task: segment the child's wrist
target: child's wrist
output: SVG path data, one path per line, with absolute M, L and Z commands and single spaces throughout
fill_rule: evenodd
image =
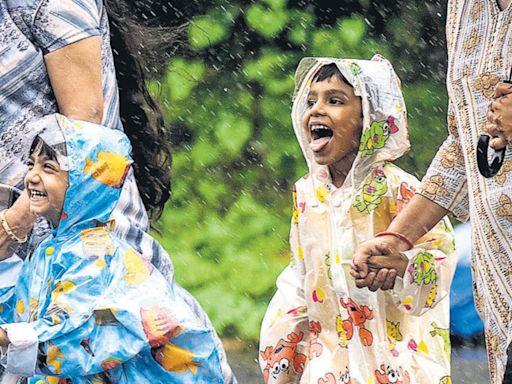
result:
M 397 244 L 400 251 L 406 251 L 411 249 L 414 248 L 414 244 L 409 238 L 402 234 L 398 232 L 390 231 L 384 231 L 376 234 L 375 237 L 382 237 L 387 236 L 395 238 L 397 240 L 396 243 Z

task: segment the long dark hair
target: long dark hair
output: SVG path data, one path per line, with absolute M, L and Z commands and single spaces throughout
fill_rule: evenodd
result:
M 150 68 L 158 68 L 162 63 L 150 63 L 155 56 L 149 57 L 148 52 L 159 44 L 158 52 L 161 59 L 166 57 L 161 53 L 166 51 L 166 47 L 174 45 L 179 32 L 177 28 L 158 28 L 147 24 L 137 16 L 139 9 L 134 9 L 138 2 L 132 2 L 116 0 L 104 0 L 110 23 L 110 37 L 120 95 L 120 112 L 124 130 L 132 143 L 135 174 L 143 202 L 152 220 L 158 219 L 171 192 L 171 157 L 169 128 L 165 124 L 161 110 L 148 91 L 146 81 L 146 76 Z

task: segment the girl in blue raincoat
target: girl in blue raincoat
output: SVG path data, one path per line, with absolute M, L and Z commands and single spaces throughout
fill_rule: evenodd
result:
M 113 235 L 111 214 L 119 198 L 124 179 L 131 166 L 129 141 L 123 133 L 92 124 L 72 122 L 59 115 L 47 117 L 46 126 L 33 142 L 28 162 L 29 171 L 25 179 L 25 193 L 29 193 L 31 211 L 46 218 L 52 225 L 51 235 L 37 248 L 30 260 L 24 263 L 17 279 L 11 285 L 4 279 L 0 281 L 0 344 L 4 351 L 2 358 L 6 370 L 12 375 L 28 377 L 28 383 L 224 383 L 220 361 L 221 351 L 214 331 L 197 309 L 190 296 L 178 285 L 165 279 L 150 261 L 150 255 L 142 255 Z

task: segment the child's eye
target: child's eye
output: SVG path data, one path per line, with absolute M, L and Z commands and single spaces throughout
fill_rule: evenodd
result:
M 47 162 L 44 163 L 44 168 L 48 170 L 54 171 L 56 170 L 56 166 L 55 168 L 54 164 Z
M 337 98 L 331 98 L 330 101 L 331 104 L 339 105 L 343 104 L 343 101 L 341 99 Z
M 306 103 L 308 108 L 309 108 L 313 107 L 316 102 L 316 100 L 311 99 L 306 101 L 308 102 Z
M 26 167 L 27 165 L 28 169 L 32 169 L 34 165 L 34 162 L 31 160 L 27 160 L 26 163 Z

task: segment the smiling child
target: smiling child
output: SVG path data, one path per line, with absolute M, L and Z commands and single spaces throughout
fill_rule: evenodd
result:
M 45 128 L 33 142 L 28 163 L 29 170 L 25 178 L 25 190 L 30 199 L 30 211 L 48 220 L 53 228 L 50 234 L 24 263 L 16 283 L 9 287 L 3 280 L 0 290 L 0 346 L 4 348 L 3 362 L 9 374 L 26 377 L 29 384 L 71 383 L 75 384 L 106 383 L 225 383 L 223 357 L 224 353 L 213 328 L 192 297 L 172 280 L 167 280 L 151 263 L 151 254 L 142 254 L 115 235 L 112 213 L 119 199 L 123 183 L 132 163 L 128 139 L 122 132 L 83 122 L 72 122 L 59 115 L 45 117 Z
M 293 126 L 310 171 L 295 184 L 293 195 L 293 212 L 290 241 L 293 259 L 277 280 L 278 290 L 270 304 L 262 324 L 260 344 L 260 363 L 265 383 L 351 384 L 386 383 L 409 384 L 434 384 L 448 383 L 450 379 L 449 312 L 448 292 L 455 265 L 453 231 L 448 221 L 443 221 L 406 253 L 388 257 L 374 256 L 370 259 L 370 267 L 377 272 L 385 267 L 399 276 L 391 291 L 374 291 L 357 288 L 349 272 L 352 255 L 359 244 L 384 230 L 414 192 L 418 180 L 390 163 L 409 150 L 405 106 L 398 79 L 390 63 L 379 55 L 370 61 L 311 58 L 302 59 L 296 74 L 296 91 L 292 112 Z

